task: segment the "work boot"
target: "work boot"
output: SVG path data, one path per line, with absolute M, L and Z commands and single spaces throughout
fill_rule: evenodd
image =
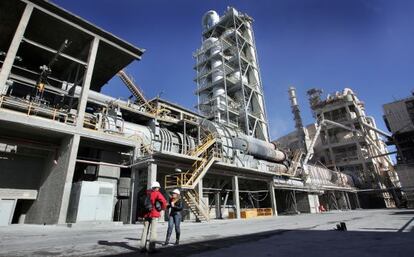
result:
M 175 245 L 179 245 L 180 236 L 181 235 L 177 233 L 176 236 L 176 240 Z

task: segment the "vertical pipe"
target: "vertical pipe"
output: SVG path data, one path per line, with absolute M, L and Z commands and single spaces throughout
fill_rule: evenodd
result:
M 183 127 L 184 125 L 183 132 L 183 154 L 187 154 L 187 139 L 186 126 L 186 122 L 184 119 L 184 122 Z
M 274 183 L 275 182 L 271 181 L 269 183 L 269 190 L 270 194 L 271 206 L 273 212 L 273 216 L 278 216 L 277 207 L 277 205 L 275 191 Z

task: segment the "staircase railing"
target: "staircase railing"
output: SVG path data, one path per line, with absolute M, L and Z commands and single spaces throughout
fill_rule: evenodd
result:
M 208 136 L 204 138 L 199 146 L 189 153 L 190 156 L 195 157 L 201 157 L 200 160 L 195 161 L 189 170 L 177 174 L 173 174 L 165 176 L 165 188 L 168 189 L 179 188 L 184 191 L 183 197 L 185 197 L 187 204 L 198 219 L 202 219 L 209 220 L 208 207 L 200 198 L 195 188 L 207 172 L 214 162 L 221 158 L 221 152 L 214 145 L 216 142 L 216 138 L 211 133 Z
M 189 206 L 191 210 L 201 222 L 203 219 L 207 221 L 210 219 L 208 211 L 209 210 L 208 206 L 200 197 L 196 190 L 187 190 L 184 195 L 186 202 Z M 193 208 L 195 207 L 196 209 Z
M 204 138 L 198 146 L 193 150 L 188 153 L 192 156 L 195 157 L 201 156 L 200 155 L 217 141 L 213 134 L 209 134 L 208 136 Z

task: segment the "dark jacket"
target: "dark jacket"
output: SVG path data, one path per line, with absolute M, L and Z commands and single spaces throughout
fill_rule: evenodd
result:
M 176 202 L 175 202 L 174 206 L 171 206 L 171 201 L 172 203 L 173 198 L 170 198 L 169 201 L 167 208 L 169 208 L 170 213 L 168 214 L 171 216 L 178 214 L 181 214 L 181 212 L 183 209 L 183 204 L 181 199 L 180 199 Z

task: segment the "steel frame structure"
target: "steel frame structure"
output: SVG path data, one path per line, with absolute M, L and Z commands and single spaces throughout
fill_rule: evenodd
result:
M 212 120 L 224 123 L 230 126 L 239 128 L 247 135 L 267 141 L 269 142 L 268 127 L 263 90 L 253 32 L 251 25 L 252 20 L 249 16 L 240 14 L 231 7 L 215 26 L 203 32 L 203 38 L 218 37 L 217 41 L 207 48 L 200 48 L 193 54 L 196 61 L 195 69 L 197 73 L 195 80 L 197 83 L 197 89 L 195 93 L 198 97 L 198 110 Z M 221 105 L 217 103 L 217 98 L 210 97 L 208 101 L 202 102 L 199 96 L 203 93 L 211 94 L 211 89 L 218 86 L 222 86 L 225 92 L 219 97 L 225 104 Z M 211 77 L 215 70 L 221 70 L 223 78 L 215 82 L 210 82 L 206 85 L 201 85 L 201 79 Z M 203 58 L 212 47 L 219 47 L 220 51 L 208 57 L 207 59 Z M 212 68 L 208 66 L 211 60 L 221 60 L 221 66 Z M 255 56 L 251 59 L 247 54 L 248 48 L 251 48 Z M 251 39 L 245 37 L 246 33 L 251 33 Z M 243 79 L 249 77 L 249 81 Z M 238 74 L 236 78 L 233 75 Z

